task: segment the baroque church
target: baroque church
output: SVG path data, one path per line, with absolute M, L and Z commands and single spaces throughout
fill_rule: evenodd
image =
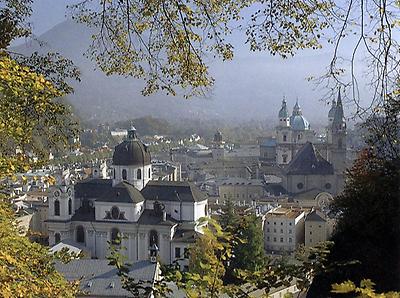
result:
M 71 243 L 89 253 L 92 258 L 104 259 L 109 253 L 109 245 L 120 245 L 126 248 L 125 254 L 130 262 L 149 259 L 149 247 L 158 247 L 160 260 L 166 265 L 178 260 L 184 259 L 186 248 L 197 239 L 202 227 L 198 223 L 199 218 L 208 216 L 208 203 L 207 196 L 200 191 L 195 185 L 189 182 L 163 181 L 152 181 L 152 171 L 151 156 L 149 150 L 137 137 L 135 129 L 130 129 L 128 133 L 127 139 L 115 147 L 113 155 L 112 179 L 104 179 L 95 177 L 83 180 L 74 185 L 58 185 L 51 188 L 49 196 L 49 211 L 47 223 L 49 232 L 49 242 L 51 246 L 60 242 Z M 122 238 L 122 242 L 118 244 L 119 234 Z
M 343 188 L 344 178 L 344 172 L 346 168 L 346 122 L 344 116 L 341 94 L 339 89 L 337 101 L 333 101 L 328 116 L 325 136 L 319 138 L 303 114 L 298 101 L 296 101 L 291 115 L 289 114 L 286 100 L 284 99 L 278 114 L 278 124 L 276 128 L 276 134 L 274 138 L 263 139 L 260 145 L 260 150 L 261 160 L 267 163 L 278 166 L 282 170 L 284 185 L 289 194 L 295 194 L 317 188 L 335 195 Z

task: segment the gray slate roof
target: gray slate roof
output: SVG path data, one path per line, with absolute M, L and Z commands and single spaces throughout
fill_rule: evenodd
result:
M 194 183 L 183 181 L 178 182 L 176 181 L 150 181 L 141 191 L 142 195 L 146 200 L 163 201 L 173 201 L 192 202 L 196 202 L 206 200 L 207 198 L 206 194 L 202 193 Z
M 288 165 L 287 169 L 286 171 L 287 175 L 334 175 L 333 165 L 324 159 L 320 154 L 314 147 L 312 143 L 307 142 L 297 153 Z
M 108 266 L 109 260 L 89 259 L 78 259 L 65 264 L 58 262 L 55 264 L 56 270 L 62 274 L 68 281 L 77 280 L 83 277 L 80 283 L 80 288 L 90 296 L 101 297 L 132 297 L 134 296 L 122 288 L 120 278 L 117 274 L 117 269 L 109 264 Z M 137 261 L 130 268 L 129 275 L 137 280 L 149 281 L 151 284 L 154 280 L 156 271 L 156 264 L 149 261 Z
M 74 187 L 75 193 L 75 197 L 78 198 L 97 198 L 101 196 L 110 189 L 111 189 L 112 185 L 112 180 L 110 179 L 91 178 L 78 182 Z
M 138 203 L 144 201 L 143 195 L 134 186 L 127 182 L 123 181 L 111 188 L 106 192 L 101 195 L 96 201 L 104 202 L 121 203 Z
M 198 232 L 194 230 L 178 229 L 177 229 L 173 237 L 173 242 L 184 243 L 193 243 L 198 239 L 201 234 Z
M 166 216 L 166 220 L 164 222 L 163 219 L 162 214 L 158 215 L 154 212 L 154 210 L 145 209 L 142 213 L 138 221 L 138 224 L 143 225 L 156 225 L 169 226 L 173 226 L 177 224 L 178 222 L 169 215 Z
M 128 139 L 117 145 L 115 148 L 113 156 L 113 165 L 147 165 L 151 164 L 151 156 L 148 147 L 144 145 L 141 141 L 135 138 L 136 139 Z
M 322 212 L 321 212 L 317 210 L 313 210 L 306 216 L 305 221 L 309 221 L 326 222 L 325 217 Z

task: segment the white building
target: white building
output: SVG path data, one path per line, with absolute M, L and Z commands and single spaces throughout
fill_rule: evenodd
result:
M 303 210 L 279 207 L 270 211 L 265 215 L 264 226 L 264 238 L 265 248 L 267 252 L 276 252 L 280 253 L 289 252 L 293 252 L 298 246 L 300 244 L 304 243 L 304 221 L 305 213 Z
M 157 245 L 161 262 L 167 264 L 172 263 L 178 256 L 182 257 L 184 249 L 196 239 L 201 228 L 197 223 L 198 219 L 208 215 L 208 203 L 207 196 L 201 192 L 194 184 L 187 182 L 165 181 L 151 181 L 152 173 L 151 156 L 146 146 L 137 137 L 133 129 L 128 132 L 128 138 L 116 147 L 113 157 L 113 179 L 90 178 L 82 181 L 73 186 L 59 185 L 52 188 L 49 195 L 49 214 L 47 222 L 49 231 L 49 244 L 53 245 L 64 240 L 72 240 L 83 246 L 91 253 L 92 257 L 103 259 L 109 254 L 109 241 L 113 245 L 117 245 L 118 234 L 122 236 L 122 246 L 126 248 L 124 252 L 130 261 L 147 260 L 149 247 Z

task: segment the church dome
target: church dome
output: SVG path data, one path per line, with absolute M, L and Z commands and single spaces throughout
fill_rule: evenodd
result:
M 127 166 L 138 165 L 142 166 L 151 164 L 151 156 L 148 147 L 143 144 L 136 136 L 135 129 L 128 130 L 128 138 L 121 143 L 116 146 L 114 151 L 113 158 L 113 165 L 125 165 Z
M 304 116 L 300 115 L 296 115 L 291 117 L 291 123 L 290 123 L 293 130 L 308 130 L 310 129 L 310 125 L 306 118 Z

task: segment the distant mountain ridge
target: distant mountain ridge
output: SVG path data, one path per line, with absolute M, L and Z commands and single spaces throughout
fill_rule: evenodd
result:
M 297 77 L 291 72 L 296 72 L 303 67 L 294 67 L 289 64 L 277 59 L 273 60 L 266 54 L 265 58 L 258 56 L 247 56 L 238 58 L 232 62 L 224 63 L 220 62 L 212 63 L 211 70 L 216 79 L 216 86 L 211 95 L 211 99 L 193 99 L 187 100 L 158 93 L 147 97 L 142 96 L 140 92 L 143 87 L 143 82 L 133 78 L 125 78 L 117 76 L 107 76 L 99 70 L 95 70 L 95 64 L 83 56 L 90 43 L 93 30 L 69 20 L 60 23 L 37 38 L 45 44 L 41 48 L 36 41 L 31 41 L 15 47 L 15 51 L 26 54 L 36 51 L 44 53 L 49 51 L 58 52 L 75 63 L 81 71 L 81 82 L 72 82 L 75 89 L 74 94 L 68 95 L 67 100 L 78 110 L 80 115 L 89 120 L 95 119 L 101 122 L 110 122 L 147 116 L 151 116 L 170 120 L 191 118 L 198 119 L 226 119 L 232 121 L 240 121 L 253 119 L 271 121 L 276 119 L 282 96 L 295 92 L 286 86 L 293 86 L 298 88 L 304 79 L 300 73 Z M 307 108 L 318 102 L 316 98 L 310 102 L 308 98 L 304 103 Z M 310 118 L 324 119 L 324 115 L 320 114 L 311 114 Z M 306 60 L 302 59 L 294 63 L 307 64 Z M 260 65 L 260 61 L 265 62 L 266 66 Z M 288 82 L 281 80 L 287 76 Z

